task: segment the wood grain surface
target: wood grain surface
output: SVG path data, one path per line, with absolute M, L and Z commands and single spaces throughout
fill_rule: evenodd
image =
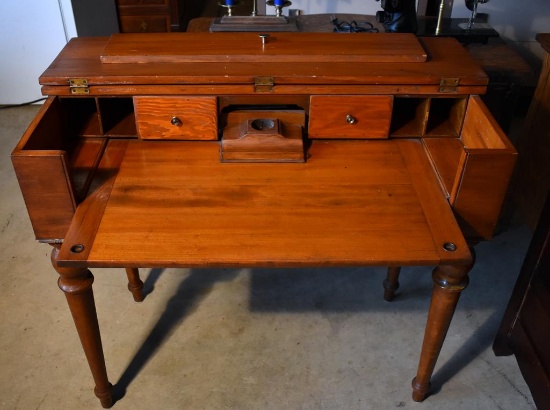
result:
M 141 139 L 176 140 L 214 140 L 218 138 L 217 97 L 169 96 L 145 97 L 134 97 L 135 114 L 138 134 Z
M 310 119 L 308 131 L 309 138 L 370 139 L 381 139 L 388 138 L 392 114 L 393 96 L 387 95 L 365 96 L 342 95 L 342 96 L 316 95 L 311 97 L 310 112 Z M 348 115 L 353 121 L 347 121 Z
M 470 260 L 469 251 L 448 204 L 441 191 L 420 143 L 415 141 L 396 140 L 392 141 L 315 141 L 310 149 L 308 162 L 301 164 L 220 164 L 218 142 L 130 142 L 103 214 L 95 216 L 99 221 L 96 236 L 78 237 L 84 226 L 96 225 L 88 214 L 85 219 L 73 221 L 68 240 L 63 246 L 57 262 L 62 265 L 141 267 L 162 266 L 250 266 L 435 265 L 443 262 L 457 264 Z M 90 252 L 82 263 L 69 249 L 80 242 Z M 454 242 L 459 249 L 455 252 L 443 251 L 443 242 Z
M 175 63 L 182 62 L 199 63 L 210 62 L 289 63 L 306 62 L 311 63 L 324 62 L 365 63 L 414 63 L 427 61 L 427 54 L 415 35 L 406 33 L 378 34 L 374 36 L 363 35 L 355 36 L 343 36 L 337 33 L 271 33 L 264 43 L 257 33 L 176 33 L 150 34 L 146 36 L 139 34 L 113 34 L 101 55 L 101 62 L 106 63 Z

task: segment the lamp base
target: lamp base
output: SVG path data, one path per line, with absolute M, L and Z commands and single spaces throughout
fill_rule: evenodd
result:
M 214 20 L 210 27 L 210 32 L 236 31 L 245 32 L 267 31 L 268 32 L 298 32 L 299 30 L 295 20 L 290 20 L 284 16 L 226 16 L 214 19 Z

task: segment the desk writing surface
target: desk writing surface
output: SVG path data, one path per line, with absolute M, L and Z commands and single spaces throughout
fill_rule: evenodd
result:
M 59 264 L 93 266 L 172 266 L 193 267 L 216 266 L 314 266 L 436 264 L 447 262 L 459 264 L 469 260 L 470 254 L 450 208 L 439 188 L 419 141 L 313 141 L 307 163 L 220 163 L 218 142 L 147 142 L 131 141 L 128 145 L 109 197 L 92 195 L 86 201 L 106 201 L 105 211 L 80 217 L 77 213 L 59 256 Z M 89 240 L 82 233 L 95 217 L 99 221 L 97 231 Z M 454 242 L 459 248 L 454 252 L 443 251 L 443 242 Z M 72 254 L 69 248 L 78 243 L 84 245 L 85 253 Z

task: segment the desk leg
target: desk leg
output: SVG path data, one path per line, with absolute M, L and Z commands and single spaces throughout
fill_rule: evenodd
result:
M 433 274 L 434 286 L 427 321 L 422 349 L 417 374 L 412 382 L 413 394 L 412 396 L 414 401 L 422 401 L 429 395 L 430 389 L 430 381 L 434 368 L 453 316 L 461 292 L 468 284 L 468 274 L 473 264 L 469 266 L 440 266 L 434 269 Z
M 92 274 L 87 268 L 63 268 L 58 266 L 56 262 L 59 249 L 57 244 L 52 252 L 52 264 L 60 276 L 58 282 L 59 287 L 65 294 L 82 345 L 95 382 L 95 394 L 100 400 L 102 407 L 107 408 L 112 407 L 112 386 L 108 380 L 102 346 L 94 299 L 92 285 L 94 279 Z
M 399 281 L 398 281 L 401 269 L 401 267 L 388 267 L 387 278 L 383 281 L 384 293 L 384 299 L 387 301 L 391 301 L 395 298 L 395 293 L 399 287 Z
M 125 268 L 128 279 L 128 289 L 132 294 L 135 302 L 142 302 L 143 298 L 142 289 L 144 285 L 139 276 L 139 268 Z

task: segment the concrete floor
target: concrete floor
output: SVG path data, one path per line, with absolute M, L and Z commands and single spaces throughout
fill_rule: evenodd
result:
M 463 293 L 432 380 L 437 392 L 421 404 L 412 402 L 410 382 L 416 370 L 431 289 L 430 267 L 403 269 L 399 297 L 391 304 L 381 298 L 385 269 L 217 270 L 142 270 L 147 296 L 144 302 L 136 305 L 126 287 L 126 276 L 121 270 L 96 270 L 94 287 L 108 371 L 119 397 L 114 409 L 392 409 L 534 409 L 534 404 L 513 357 L 495 357 L 490 347 L 520 269 L 531 235 L 526 227 L 514 224 L 491 241 L 479 245 L 469 288 Z M 56 285 L 57 275 L 49 263 L 50 246 L 36 243 L 8 155 L 39 108 L 32 106 L 0 110 L 0 250 L 3 263 L 0 279 L 0 409 L 94 409 L 101 408 L 92 391 L 93 383 L 63 295 Z

